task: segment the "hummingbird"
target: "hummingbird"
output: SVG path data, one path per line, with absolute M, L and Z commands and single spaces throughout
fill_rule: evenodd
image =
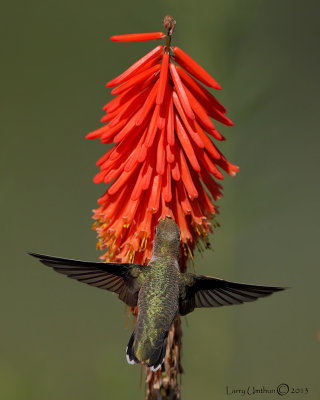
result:
M 180 231 L 173 219 L 168 217 L 159 221 L 156 228 L 151 259 L 147 266 L 131 263 L 120 263 L 90 262 L 56 257 L 34 253 L 28 253 L 39 259 L 41 263 L 52 268 L 56 271 L 69 277 L 93 286 L 116 293 L 125 304 L 131 307 L 138 307 L 138 316 L 134 330 L 129 340 L 126 350 L 126 357 L 129 364 L 145 364 L 153 371 L 157 371 L 161 366 L 165 357 L 168 333 L 178 313 L 183 316 L 191 312 L 196 308 L 209 307 L 217 307 L 250 302 L 284 289 L 283 287 L 262 286 L 232 282 L 213 277 L 189 273 L 181 273 L 179 269 L 180 241 Z

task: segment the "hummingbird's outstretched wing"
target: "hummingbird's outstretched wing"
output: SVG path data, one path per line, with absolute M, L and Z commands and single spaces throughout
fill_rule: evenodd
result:
M 194 310 L 194 308 L 207 307 L 216 307 L 228 305 L 240 304 L 247 302 L 254 301 L 261 297 L 268 296 L 275 292 L 283 290 L 285 289 L 282 287 L 271 287 L 246 284 L 231 282 L 216 278 L 189 273 L 181 274 L 181 285 L 179 303 L 179 313 L 184 316 Z
M 77 260 L 61 258 L 34 253 L 28 253 L 32 256 L 37 258 L 45 265 L 51 267 L 58 272 L 84 283 L 119 294 L 119 298 L 129 306 L 133 307 L 137 305 L 138 295 L 141 286 L 148 272 L 148 268 L 138 264 L 120 263 L 111 263 L 89 262 Z

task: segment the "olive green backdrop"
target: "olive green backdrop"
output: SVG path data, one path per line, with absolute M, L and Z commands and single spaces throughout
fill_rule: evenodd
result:
M 254 0 L 79 1 L 18 0 L 2 4 L 1 42 L 1 245 L 0 294 L 1 313 L 0 340 L 0 400 L 143 399 L 143 389 L 139 388 L 140 367 L 129 366 L 125 359 L 125 348 L 132 329 L 125 327 L 124 307 L 115 296 L 67 279 L 46 269 L 25 254 L 28 250 L 69 257 L 96 260 L 99 254 L 95 249 L 95 233 L 91 231 L 91 211 L 104 187 L 93 184 L 92 178 L 97 171 L 95 161 L 107 150 L 97 141 L 85 141 L 84 134 L 100 126 L 101 107 L 112 97 L 103 85 L 152 48 L 154 43 L 112 43 L 107 38 L 113 34 L 155 31 L 161 30 L 161 18 L 170 13 L 176 17 L 177 25 L 173 40 L 209 71 L 224 88 L 216 95 L 227 107 L 235 126 L 221 129 L 228 139 L 220 147 L 229 159 L 240 166 L 240 174 L 234 179 L 225 177 L 225 198 L 219 201 L 221 226 L 212 237 L 214 251 L 196 257 L 197 271 L 231 280 L 261 284 L 292 286 L 290 290 L 248 305 L 196 311 L 188 317 L 188 328 L 184 320 L 182 399 L 239 399 L 237 395 L 227 395 L 226 390 L 251 387 L 271 389 L 284 382 L 293 388 L 309 388 L 309 395 L 293 394 L 284 397 L 292 399 L 318 399 L 320 395 L 319 370 L 319 349 L 320 345 L 318 248 L 319 236 L 319 164 L 317 159 L 319 144 L 319 2 L 308 0 Z M 278 395 L 256 395 L 255 399 L 277 399 Z

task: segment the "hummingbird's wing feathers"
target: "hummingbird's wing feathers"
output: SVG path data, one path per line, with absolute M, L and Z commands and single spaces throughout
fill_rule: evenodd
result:
M 132 307 L 137 306 L 138 293 L 148 271 L 148 268 L 138 264 L 120 263 L 111 263 L 89 262 L 77 260 L 61 258 L 34 253 L 28 253 L 38 259 L 45 265 L 51 267 L 56 271 L 65 275 L 71 278 L 87 284 L 119 294 L 119 298 L 128 305 Z
M 275 292 L 283 290 L 285 289 L 281 287 L 273 287 L 253 285 L 231 282 L 216 278 L 188 273 L 182 274 L 181 275 L 182 284 L 181 285 L 179 307 L 179 313 L 183 315 L 187 314 L 196 308 L 207 307 L 218 307 L 227 305 L 240 304 L 247 302 L 254 301 L 261 297 L 265 297 L 270 295 Z

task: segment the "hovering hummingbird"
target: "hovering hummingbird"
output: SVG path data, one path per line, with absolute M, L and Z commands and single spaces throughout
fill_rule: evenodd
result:
M 127 363 L 134 364 L 144 363 L 155 372 L 161 367 L 165 356 L 168 333 L 177 315 L 185 315 L 191 312 L 196 308 L 207 307 L 216 307 L 253 301 L 261 297 L 269 296 L 274 292 L 280 291 L 285 288 L 252 285 L 231 282 L 217 278 L 189 273 L 179 273 L 180 231 L 176 223 L 170 217 L 158 223 L 156 230 L 151 259 L 148 266 L 126 263 L 111 263 L 89 262 L 55 257 L 34 253 L 28 253 L 37 258 L 45 265 L 51 267 L 56 271 L 77 280 L 118 294 L 120 299 L 130 307 L 138 306 L 138 318 L 126 350 Z

